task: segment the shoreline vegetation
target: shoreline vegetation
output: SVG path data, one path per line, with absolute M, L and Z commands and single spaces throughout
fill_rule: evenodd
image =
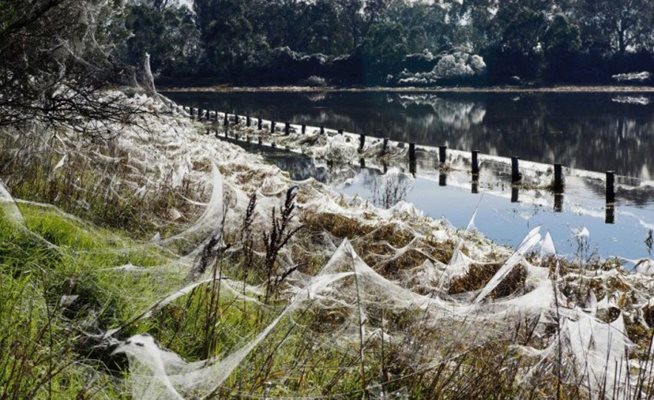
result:
M 654 260 L 601 259 L 590 249 L 588 228 L 573 232 L 574 257 L 560 255 L 549 232 L 539 227 L 529 229 L 516 249 L 500 246 L 476 230 L 474 212 L 466 229 L 456 229 L 444 219 L 429 218 L 404 200 L 380 207 L 361 197 L 348 198 L 312 178 L 300 180 L 240 146 L 220 140 L 179 105 L 157 92 L 155 83 L 199 84 L 276 82 L 319 86 L 364 84 L 409 86 L 558 83 L 652 84 L 654 1 L 596 1 L 498 2 L 496 8 L 470 1 L 435 5 L 416 1 L 174 0 L 4 0 L 0 2 L 0 218 L 0 400 L 69 399 L 207 400 L 214 399 L 486 399 L 490 398 L 650 400 L 654 398 Z M 320 154 L 338 176 L 347 178 L 345 165 L 357 162 L 365 144 L 339 135 L 316 134 L 297 139 Z M 245 137 L 254 129 L 217 118 L 215 128 Z M 372 149 L 377 160 L 395 161 L 392 155 Z M 403 160 L 415 146 L 394 149 Z M 624 269 L 623 261 L 634 265 L 633 273 Z M 274 121 L 264 131 L 275 133 Z
M 485 398 L 489 396 L 545 398 L 651 398 L 654 394 L 652 355 L 654 351 L 654 279 L 645 263 L 634 273 L 627 273 L 616 259 L 600 260 L 589 252 L 584 231 L 577 232 L 578 252 L 571 261 L 558 256 L 548 233 L 533 229 L 516 250 L 498 246 L 475 231 L 473 217 L 467 230 L 456 230 L 443 221 L 425 217 L 407 202 L 383 210 L 360 198 L 347 199 L 312 179 L 296 183 L 284 172 L 238 146 L 205 134 L 205 126 L 191 121 L 181 108 L 162 98 L 138 95 L 121 99 L 142 112 L 116 136 L 87 138 L 75 131 L 63 129 L 17 134 L 2 130 L 0 160 L 0 286 L 0 365 L 0 390 L 4 398 L 131 398 L 147 399 L 276 397 L 369 398 Z M 357 144 L 318 138 L 306 145 L 331 149 L 325 154 L 337 164 L 358 157 Z M 244 136 L 251 132 L 241 124 L 230 129 Z
M 309 93 L 320 92 L 359 92 L 416 93 L 654 93 L 654 86 L 623 86 L 607 85 L 573 86 L 575 85 L 522 87 L 504 86 L 478 87 L 469 86 L 455 87 L 395 87 L 373 86 L 369 87 L 349 86 L 344 87 L 334 86 L 317 87 L 313 86 L 235 86 L 225 85 L 203 86 L 163 86 L 159 88 L 162 93 L 171 92 L 211 92 L 222 93 L 255 92 L 296 92 L 300 93 L 305 92 Z

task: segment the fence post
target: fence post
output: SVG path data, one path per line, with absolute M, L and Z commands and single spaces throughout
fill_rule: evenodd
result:
M 229 126 L 229 119 L 227 111 L 226 113 L 225 111 L 224 116 L 223 125 L 225 126 Z
M 339 135 L 343 135 L 344 132 L 343 129 L 338 129 L 338 133 Z
M 274 133 L 275 131 L 276 123 L 275 121 L 271 121 L 270 129 L 270 133 Z
M 260 116 L 258 119 L 258 130 L 262 130 L 262 120 Z
M 511 159 L 511 169 L 512 183 L 517 183 L 521 182 L 522 178 L 522 176 L 519 171 L 519 158 L 514 156 Z
M 409 159 L 411 162 L 415 162 L 416 160 L 416 149 L 415 142 L 414 144 L 413 142 L 409 144 L 409 150 L 408 155 L 409 153 Z
M 479 154 L 479 150 L 472 150 L 472 172 L 473 176 L 476 175 L 478 176 L 480 172 L 478 156 Z
M 306 134 L 306 124 L 302 124 L 301 128 L 301 132 L 303 135 Z
M 290 125 L 287 121 L 285 124 L 285 129 L 284 127 L 285 133 L 286 136 L 290 135 Z
M 365 134 L 360 134 L 359 141 L 359 152 L 363 152 L 363 151 L 365 144 L 366 137 Z
M 555 193 L 561 193 L 564 189 L 564 181 L 562 164 L 556 163 L 558 164 L 554 164 L 554 189 Z
M 325 130 L 324 126 L 321 126 L 320 129 L 320 134 L 323 135 L 325 134 Z
M 248 114 L 246 117 L 246 126 L 249 127 L 251 126 L 251 118 Z
M 615 202 L 615 172 L 613 171 L 607 171 L 606 174 L 606 203 L 609 204 L 614 204 Z
M 439 146 L 439 160 L 440 164 L 445 164 L 447 160 L 447 146 Z

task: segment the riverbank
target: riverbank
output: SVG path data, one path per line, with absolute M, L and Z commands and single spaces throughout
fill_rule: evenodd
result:
M 0 191 L 3 214 L 0 239 L 2 329 L 8 339 L 0 344 L 1 361 L 16 373 L 0 375 L 1 382 L 20 397 L 32 394 L 64 398 L 90 392 L 110 399 L 131 394 L 132 398 L 353 397 L 381 398 L 391 395 L 408 398 L 508 396 L 573 397 L 619 392 L 651 392 L 651 341 L 654 324 L 654 278 L 644 273 L 627 274 L 616 261 L 587 260 L 580 249 L 579 263 L 559 259 L 547 233 L 533 229 L 516 250 L 495 245 L 473 229 L 455 230 L 446 221 L 427 218 L 406 202 L 384 210 L 358 198 L 347 199 L 315 180 L 292 181 L 288 174 L 236 145 L 220 141 L 178 109 L 142 95 L 127 99 L 147 111 L 136 126 L 120 127 L 120 135 L 90 140 L 68 131 L 25 134 L 2 133 L 1 176 L 8 190 Z M 306 142 L 337 164 L 344 152 L 357 152 L 355 143 L 342 142 L 340 146 Z M 231 132 L 243 136 L 252 133 L 241 124 Z
M 499 86 L 495 87 L 385 87 L 381 86 L 369 87 L 349 87 L 327 86 L 322 87 L 306 86 L 259 86 L 253 87 L 241 86 L 217 85 L 202 87 L 180 87 L 172 86 L 159 88 L 163 93 L 190 92 L 240 93 L 244 92 L 299 93 L 333 92 L 354 93 L 469 93 L 654 93 L 654 86 L 564 86 L 542 87 Z

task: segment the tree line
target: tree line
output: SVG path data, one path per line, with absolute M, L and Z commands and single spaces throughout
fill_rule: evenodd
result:
M 163 0 L 144 0 L 127 8 L 126 26 L 130 34 L 123 51 L 127 62 L 136 63 L 146 50 L 152 54 L 153 68 L 160 78 L 172 80 L 195 79 L 232 83 L 299 83 L 314 74 L 334 83 L 380 84 L 389 83 L 404 70 L 412 73 L 431 71 L 444 53 L 461 52 L 480 55 L 486 63 L 484 78 L 475 82 L 484 84 L 513 82 L 578 83 L 609 83 L 614 74 L 652 70 L 654 45 L 654 2 L 646 0 L 478 0 L 427 2 L 394 0 L 195 0 L 192 7 L 176 7 Z
M 198 0 L 181 6 L 178 0 L 0 0 L 0 106 L 13 109 L 33 107 L 35 99 L 46 108 L 81 107 L 70 99 L 88 99 L 82 88 L 97 88 L 108 83 L 138 81 L 137 69 L 149 52 L 153 73 L 160 83 L 297 84 L 416 84 L 581 83 L 611 83 L 615 74 L 654 70 L 654 2 L 647 0 L 466 0 L 417 1 L 401 0 Z M 60 91 L 61 83 L 79 89 L 74 95 Z M 16 122 L 23 114 L 16 112 L 6 117 L 6 122 Z

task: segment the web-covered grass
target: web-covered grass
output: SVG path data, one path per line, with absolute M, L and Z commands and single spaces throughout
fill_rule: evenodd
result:
M 345 199 L 316 181 L 292 182 L 285 173 L 235 146 L 201 134 L 180 115 L 149 98 L 135 98 L 154 113 L 143 121 L 150 129 L 129 128 L 120 136 L 86 144 L 69 132 L 42 139 L 4 135 L 2 179 L 8 187 L 0 186 L 0 366 L 0 398 L 131 398 L 148 399 L 221 398 L 652 398 L 652 342 L 654 281 L 649 275 L 627 273 L 615 260 L 559 259 L 548 234 L 534 228 L 516 250 L 497 246 L 475 231 L 473 215 L 468 230 L 458 232 L 445 222 L 424 217 L 408 203 L 382 210 L 360 199 Z

